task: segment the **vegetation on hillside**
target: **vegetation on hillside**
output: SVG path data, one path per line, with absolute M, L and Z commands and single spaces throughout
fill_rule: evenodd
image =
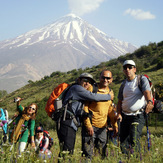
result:
M 0 96 L 0 107 L 8 109 L 10 115 L 13 115 L 16 109 L 16 105 L 13 101 L 14 97 L 19 96 L 23 98 L 22 105 L 26 106 L 32 102 L 36 102 L 39 106 L 39 109 L 37 118 L 37 122 L 41 122 L 45 125 L 43 126 L 51 128 L 55 123 L 48 117 L 45 111 L 45 106 L 48 99 L 51 93 L 55 87 L 59 84 L 64 82 L 69 83 L 73 83 L 75 80 L 81 73 L 86 72 L 91 73 L 94 77 L 94 78 L 98 83 L 100 72 L 104 69 L 108 69 L 112 71 L 114 80 L 111 86 L 115 94 L 115 98 L 114 102 L 117 103 L 117 97 L 119 88 L 121 83 L 125 78 L 123 73 L 122 66 L 123 62 L 127 59 L 131 59 L 135 61 L 137 66 L 137 74 L 148 74 L 150 77 L 156 89 L 156 95 L 157 99 L 163 100 L 163 86 L 162 82 L 163 78 L 163 41 L 158 43 L 151 43 L 147 46 L 143 46 L 138 49 L 133 53 L 124 55 L 106 62 L 102 62 L 100 65 L 94 66 L 90 68 L 88 67 L 84 69 L 77 69 L 79 70 L 74 69 L 70 71 L 66 72 L 62 72 L 58 71 L 54 72 L 49 76 L 44 76 L 40 81 L 35 81 L 29 80 L 27 85 L 9 94 L 5 94 Z
M 144 127 L 143 130 L 143 134 L 140 140 L 141 146 L 141 154 L 131 152 L 131 154 L 127 157 L 126 155 L 122 154 L 120 149 L 117 144 L 113 144 L 109 139 L 107 146 L 107 151 L 106 156 L 103 160 L 97 151 L 95 151 L 92 161 L 92 163 L 100 163 L 98 162 L 105 163 L 137 163 L 135 162 L 141 163 L 139 162 L 146 163 L 162 163 L 163 159 L 162 152 L 163 154 L 162 141 L 163 143 L 162 131 L 163 133 L 162 128 L 159 127 L 156 131 L 154 127 L 150 127 L 150 132 L 151 132 L 149 141 L 150 143 L 150 149 L 148 152 L 148 146 L 146 134 L 146 127 Z M 85 157 L 81 157 L 82 152 L 81 149 L 81 133 L 80 129 L 77 134 L 74 153 L 73 155 L 68 155 L 68 152 L 63 151 L 63 156 L 64 154 L 65 158 L 59 158 L 58 160 L 58 154 L 60 149 L 56 131 L 52 130 L 50 130 L 50 135 L 53 139 L 54 140 L 54 144 L 51 149 L 52 155 L 51 159 L 44 160 L 38 157 L 35 152 L 33 148 L 32 149 L 30 144 L 29 143 L 27 150 L 20 156 L 17 149 L 18 149 L 18 142 L 10 152 L 11 144 L 2 144 L 0 150 L 0 162 L 5 163 L 12 163 L 10 162 L 20 163 L 24 162 L 25 163 L 35 163 L 33 162 L 42 163 L 46 162 L 49 163 L 56 163 L 60 162 L 69 163 L 71 162 L 76 163 L 85 163 L 90 161 L 85 160 Z M 3 140 L 0 140 L 0 144 L 1 142 Z

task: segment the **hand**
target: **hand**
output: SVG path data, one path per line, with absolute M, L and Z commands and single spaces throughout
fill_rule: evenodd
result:
M 93 136 L 94 132 L 93 127 L 91 127 L 87 129 L 89 135 L 92 136 Z
M 34 149 L 35 147 L 35 143 L 33 142 L 31 142 L 31 145 Z
M 117 122 L 119 119 L 121 123 L 122 122 L 122 118 L 121 114 L 118 114 L 116 118 Z
M 15 98 L 17 102 L 21 101 L 23 99 L 21 97 L 17 97 Z
M 148 102 L 146 106 L 145 112 L 146 112 L 147 115 L 150 111 L 151 113 L 153 108 L 154 107 L 152 102 Z
M 111 90 L 109 94 L 110 94 L 111 98 L 112 102 L 114 98 L 114 94 L 112 90 Z

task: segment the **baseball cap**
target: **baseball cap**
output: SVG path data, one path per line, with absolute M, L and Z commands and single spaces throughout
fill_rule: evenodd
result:
M 95 80 L 94 80 L 92 75 L 88 73 L 83 73 L 78 77 L 81 78 L 89 78 L 91 82 L 91 84 L 96 83 Z
M 39 127 L 36 127 L 36 133 L 41 132 L 43 132 L 43 128 L 41 126 L 37 126 Z
M 123 66 L 127 65 L 131 65 L 136 67 L 136 65 L 134 61 L 132 60 L 126 60 L 123 64 Z

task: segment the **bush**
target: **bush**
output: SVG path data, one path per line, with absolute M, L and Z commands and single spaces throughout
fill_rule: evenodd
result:
M 157 69 L 159 69 L 163 68 L 163 59 L 162 59 L 160 60 L 159 60 L 157 65 Z

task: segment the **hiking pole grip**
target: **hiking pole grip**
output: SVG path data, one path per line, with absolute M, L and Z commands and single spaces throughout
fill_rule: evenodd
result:
M 146 114 L 145 113 L 146 123 L 147 132 L 147 136 L 148 148 L 148 152 L 150 149 L 150 139 L 149 135 L 148 122 L 148 116 L 150 115 Z

